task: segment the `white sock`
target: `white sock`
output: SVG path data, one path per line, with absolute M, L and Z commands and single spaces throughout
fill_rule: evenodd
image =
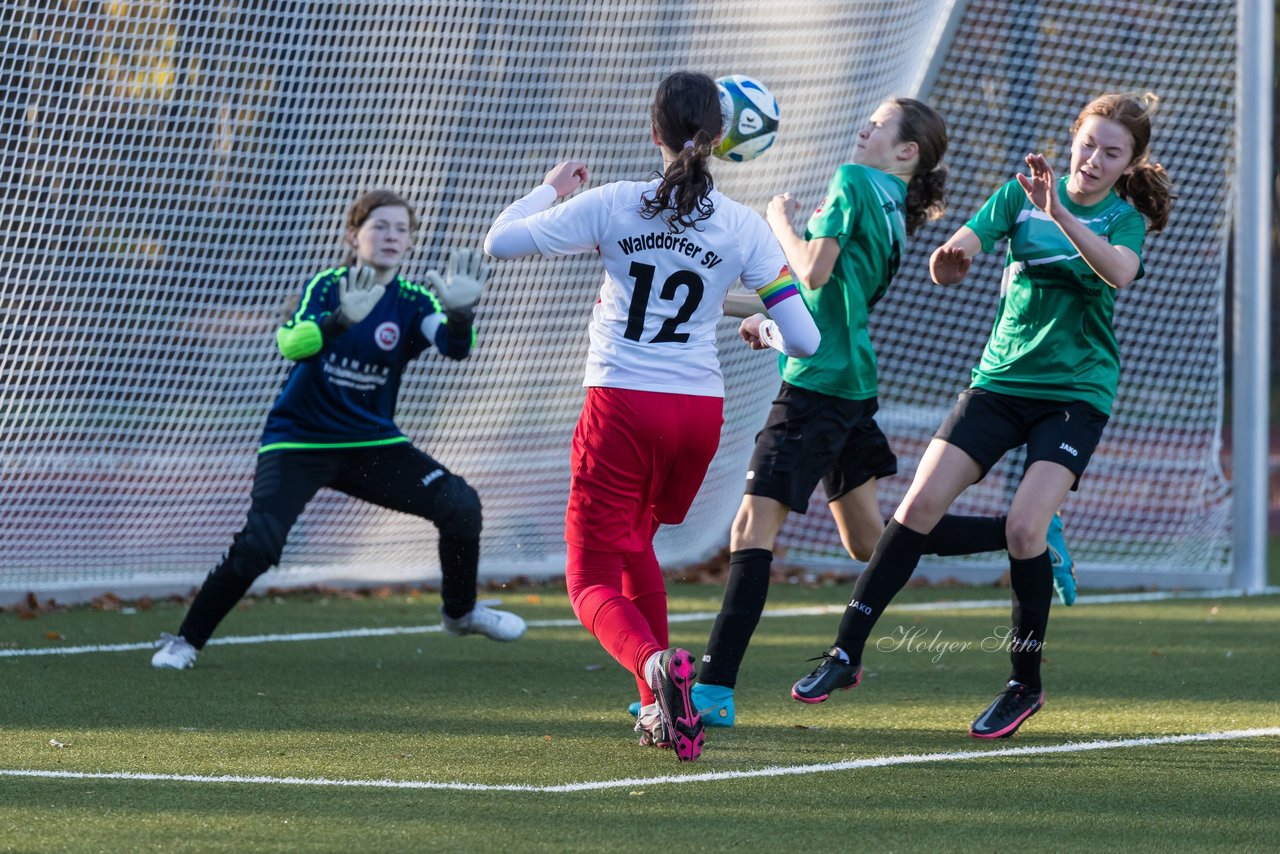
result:
M 644 674 L 646 682 L 653 688 L 656 678 L 659 673 L 659 662 L 662 652 L 654 652 L 647 660 L 644 667 Z

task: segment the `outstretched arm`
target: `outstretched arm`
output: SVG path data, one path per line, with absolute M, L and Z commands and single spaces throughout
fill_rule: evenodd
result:
M 277 331 L 277 346 L 282 356 L 294 362 L 309 358 L 323 350 L 324 342 L 341 335 L 353 325 L 363 320 L 383 297 L 386 287 L 375 283 L 375 273 L 372 268 L 357 264 L 343 272 L 336 284 L 338 294 L 337 305 L 328 312 L 324 307 L 332 304 L 331 289 L 336 288 L 332 279 L 326 280 L 327 272 L 315 278 L 305 291 L 304 297 L 297 310 Z
M 461 360 L 467 358 L 475 344 L 476 338 L 473 308 L 449 309 L 429 315 L 420 323 L 423 336 L 433 343 L 442 355 L 454 360 Z
M 550 169 L 541 184 L 525 196 L 508 206 L 494 222 L 485 238 L 484 253 L 499 259 L 508 259 L 537 254 L 538 248 L 524 219 L 547 209 L 559 198 L 570 194 L 587 183 L 589 176 L 586 164 L 581 161 L 565 161 Z
M 424 337 L 433 342 L 440 352 L 450 358 L 458 360 L 467 358 L 475 342 L 475 306 L 481 295 L 489 273 L 483 254 L 473 249 L 460 248 L 451 250 L 445 277 L 430 269 L 424 274 L 436 295 L 437 310 L 423 319 L 421 329 Z

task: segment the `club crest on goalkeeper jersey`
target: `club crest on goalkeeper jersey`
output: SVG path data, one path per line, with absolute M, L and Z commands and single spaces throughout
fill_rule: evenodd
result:
M 421 331 L 423 319 L 441 310 L 432 293 L 400 276 L 396 278 L 368 316 L 335 337 L 325 337 L 320 351 L 294 363 L 269 414 L 262 438 L 262 450 L 283 447 L 379 444 L 405 437 L 393 421 L 403 368 L 431 345 Z M 339 308 L 338 283 L 346 268 L 322 271 L 306 285 L 298 310 L 285 325 L 285 331 L 306 323 L 320 324 Z
M 766 308 L 797 292 L 782 250 L 760 214 L 714 190 L 707 196 L 715 211 L 692 227 L 673 233 L 665 222 L 669 212 L 651 220 L 641 215 L 644 196 L 653 194 L 660 182 L 618 182 L 595 188 L 527 219 L 529 230 L 540 253 L 547 258 L 598 250 L 606 274 L 594 309 L 584 385 L 648 391 L 722 397 L 724 392 L 716 341 L 716 328 L 727 291 L 737 280 L 757 292 Z

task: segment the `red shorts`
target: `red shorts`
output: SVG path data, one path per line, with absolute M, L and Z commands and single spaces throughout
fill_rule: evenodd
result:
M 572 448 L 572 475 L 565 534 L 568 544 L 595 551 L 638 552 L 650 548 L 656 523 L 675 524 L 682 522 L 699 489 L 719 443 L 723 417 L 723 398 L 598 387 L 590 387 L 575 431 Z

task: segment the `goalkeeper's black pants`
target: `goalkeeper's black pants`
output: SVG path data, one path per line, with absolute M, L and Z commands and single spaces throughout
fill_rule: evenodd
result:
M 325 486 L 373 504 L 424 518 L 434 523 L 440 533 L 438 547 L 442 581 L 441 590 L 445 613 L 454 618 L 468 613 L 475 605 L 481 519 L 480 499 L 473 488 L 428 455 L 406 442 L 382 446 L 339 449 L 276 450 L 259 455 L 247 521 L 219 565 L 207 576 L 178 632 L 197 649 L 202 649 L 217 627 L 258 577 L 279 562 L 289 532 L 308 502 Z

